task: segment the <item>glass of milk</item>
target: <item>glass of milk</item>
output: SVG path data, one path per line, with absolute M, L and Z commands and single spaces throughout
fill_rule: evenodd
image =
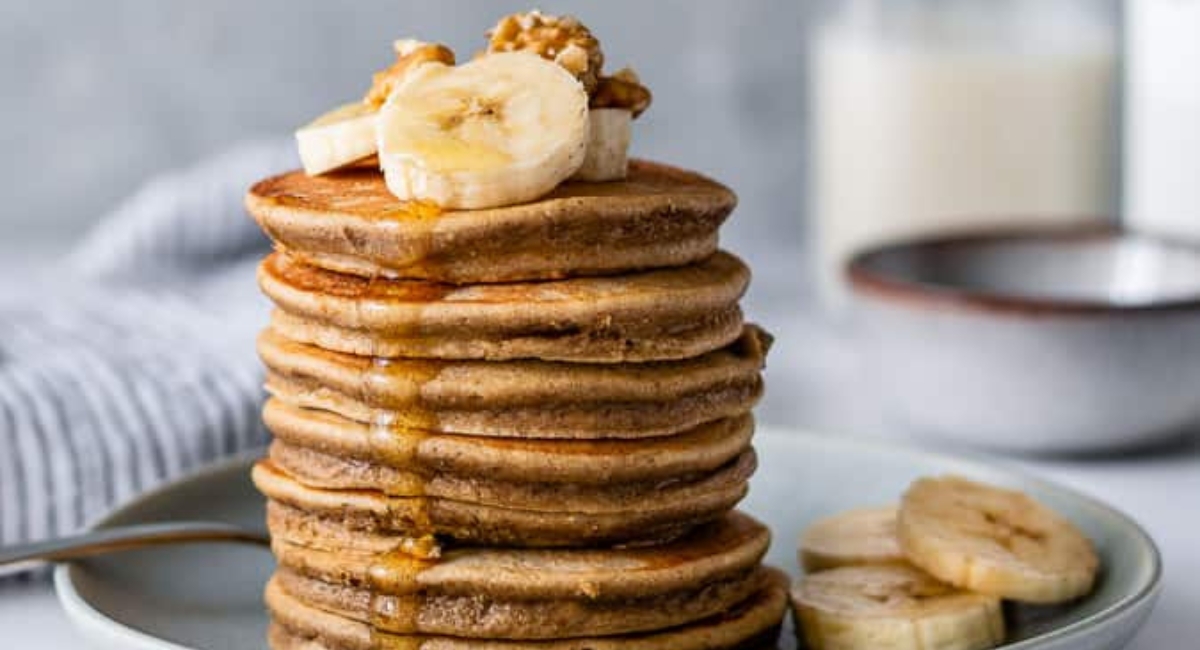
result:
M 1200 71 L 1200 0 L 1125 0 L 1127 60 L 1125 80 L 1124 205 L 1125 226 L 1133 231 L 1200 245 Z
M 1103 220 L 1114 213 L 1117 127 L 1117 10 L 1111 0 L 844 0 L 828 3 L 810 35 L 810 206 L 811 239 L 821 292 L 836 307 L 843 298 L 841 267 L 853 253 L 876 244 L 932 235 Z

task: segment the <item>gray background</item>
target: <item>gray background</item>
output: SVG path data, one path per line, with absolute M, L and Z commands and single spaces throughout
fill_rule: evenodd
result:
M 0 250 L 13 266 L 61 249 L 151 173 L 190 162 L 244 138 L 286 134 L 329 107 L 359 97 L 370 82 L 370 74 L 391 61 L 390 41 L 403 35 L 445 40 L 465 59 L 482 47 L 484 30 L 506 12 L 528 9 L 530 0 L 429 2 L 362 0 L 350 3 L 304 0 L 177 2 L 118 0 L 93 3 L 53 1 L 0 3 L 0 39 L 5 55 L 0 64 L 0 178 L 4 179 L 4 206 L 0 213 Z M 724 180 L 739 192 L 742 206 L 726 231 L 727 244 L 752 258 L 758 267 L 780 268 L 779 283 L 794 283 L 796 274 L 787 269 L 801 241 L 803 134 L 803 27 L 810 3 L 787 0 L 610 0 L 603 2 L 549 0 L 537 3 L 544 11 L 577 13 L 601 39 L 613 68 L 632 63 L 655 93 L 654 107 L 636 124 L 635 153 L 697 168 Z

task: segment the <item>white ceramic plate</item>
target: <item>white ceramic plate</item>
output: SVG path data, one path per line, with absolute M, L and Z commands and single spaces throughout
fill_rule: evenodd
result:
M 1107 506 L 1062 488 L 977 462 L 879 444 L 769 428 L 755 437 L 761 465 L 744 508 L 769 523 L 776 537 L 768 560 L 796 576 L 795 541 L 801 529 L 812 519 L 851 507 L 894 502 L 909 482 L 921 475 L 953 473 L 1026 490 L 1080 525 L 1097 545 L 1105 570 L 1094 593 L 1080 602 L 1056 608 L 1013 608 L 1009 613 L 1013 635 L 1007 650 L 1109 650 L 1125 646 L 1151 611 L 1160 586 L 1161 562 L 1153 541 L 1133 522 Z M 260 601 L 261 590 L 274 564 L 265 549 L 213 544 L 142 550 L 59 567 L 55 575 L 57 593 L 70 618 L 92 638 L 116 648 L 136 650 L 262 650 L 265 646 L 266 619 Z M 141 498 L 112 515 L 102 525 L 174 519 L 214 519 L 261 527 L 263 503 L 248 481 L 249 458 L 243 457 L 214 467 Z M 790 623 L 781 639 L 780 648 L 796 648 Z

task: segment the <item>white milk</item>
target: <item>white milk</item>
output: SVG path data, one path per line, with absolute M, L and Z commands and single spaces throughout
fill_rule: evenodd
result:
M 1200 243 L 1200 0 L 1129 0 L 1126 5 L 1128 61 L 1126 87 L 1125 193 L 1124 214 L 1128 228 L 1142 232 Z
M 953 22 L 931 12 L 947 3 L 928 3 L 923 15 L 907 15 L 900 27 L 845 15 L 815 33 L 811 54 L 812 145 L 810 214 L 815 226 L 813 238 L 823 292 L 836 303 L 841 296 L 840 267 L 851 254 L 872 244 L 934 234 L 1026 225 L 1064 223 L 1111 215 L 1115 193 L 1111 186 L 1113 171 L 1115 47 L 1111 30 L 1067 20 L 1012 23 L 1010 14 L 1004 30 L 989 25 L 985 10 L 967 11 Z M 1024 36 L 1014 43 L 1013 31 Z

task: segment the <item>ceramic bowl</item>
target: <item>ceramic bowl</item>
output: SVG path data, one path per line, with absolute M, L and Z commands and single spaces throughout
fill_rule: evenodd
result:
M 1097 228 L 1058 231 L 973 235 L 889 245 L 858 255 L 847 267 L 855 320 L 872 377 L 876 379 L 890 421 L 913 433 L 993 449 L 1023 452 L 1107 452 L 1149 445 L 1200 429 L 1200 249 Z

